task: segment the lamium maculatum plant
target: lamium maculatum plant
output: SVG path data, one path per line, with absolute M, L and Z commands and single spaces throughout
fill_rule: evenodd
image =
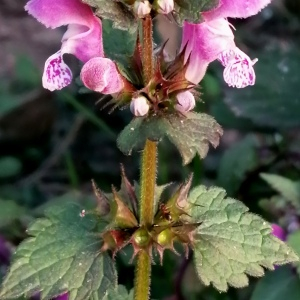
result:
M 67 25 L 67 29 L 62 38 L 61 48 L 46 60 L 42 79 L 43 87 L 51 91 L 59 90 L 72 83 L 72 71 L 64 61 L 64 53 L 72 54 L 82 62 L 80 78 L 85 87 L 95 92 L 110 96 L 104 106 L 110 105 L 114 108 L 129 108 L 133 118 L 120 134 L 117 140 L 117 147 L 126 155 L 142 150 L 140 182 L 132 184 L 121 167 L 121 189 L 112 187 L 112 194 L 105 194 L 93 180 L 92 184 L 98 205 L 91 209 L 74 204 L 58 205 L 46 210 L 45 217 L 34 222 L 28 229 L 29 238 L 22 242 L 15 251 L 11 265 L 2 284 L 0 299 L 14 299 L 39 293 L 42 300 L 56 298 L 74 300 L 101 299 L 125 299 L 146 300 L 150 298 L 151 267 L 155 257 L 163 264 L 165 251 L 171 251 L 187 257 L 192 253 L 196 271 L 204 285 L 213 285 L 219 292 L 226 292 L 229 286 L 240 288 L 248 285 L 248 276 L 261 277 L 266 269 L 274 270 L 275 266 L 298 261 L 297 255 L 281 240 L 271 233 L 275 228 L 259 216 L 249 212 L 247 207 L 240 201 L 226 197 L 226 191 L 219 187 L 192 186 L 192 175 L 174 189 L 169 197 L 161 197 L 166 186 L 156 186 L 158 143 L 165 137 L 178 148 L 185 166 L 197 155 L 202 159 L 206 157 L 210 145 L 217 147 L 223 132 L 221 127 L 211 115 L 193 112 L 200 95 L 198 87 L 210 63 L 217 60 L 224 68 L 224 81 L 233 88 L 251 88 L 255 83 L 254 65 L 258 59 L 252 59 L 235 45 L 233 27 L 226 18 L 246 18 L 256 14 L 269 4 L 271 0 L 114 0 L 29 0 L 25 7 L 27 12 L 47 27 L 54 28 Z M 182 28 L 181 45 L 175 58 L 168 54 L 166 43 L 156 44 L 153 37 L 153 19 L 161 15 Z M 115 259 L 125 247 L 132 247 L 132 257 L 128 257 L 128 261 L 136 266 L 133 292 L 118 284 Z

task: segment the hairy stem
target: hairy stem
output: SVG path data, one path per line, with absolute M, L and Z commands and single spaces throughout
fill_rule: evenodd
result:
M 147 15 L 142 21 L 143 46 L 142 58 L 143 62 L 144 83 L 146 86 L 152 77 L 153 73 L 153 42 L 152 35 L 153 37 L 152 19 L 150 15 Z
M 135 275 L 135 280 L 134 299 L 137 300 L 148 300 L 149 298 L 150 293 L 151 271 L 151 260 L 147 252 L 141 251 L 138 255 L 136 270 Z
M 154 198 L 156 178 L 156 165 L 157 147 L 156 143 L 148 140 L 146 142 L 145 148 L 143 152 L 142 159 L 141 182 L 141 188 L 140 211 L 140 225 L 151 226 L 153 221 L 154 207 Z
M 157 147 L 156 143 L 149 140 L 147 140 L 145 146 L 142 156 L 141 167 L 141 182 L 140 211 L 140 225 L 146 228 L 150 227 L 153 223 L 154 211 L 154 199 L 156 178 L 157 156 Z M 151 269 L 151 259 L 149 255 L 146 251 L 140 251 L 138 255 L 135 278 L 135 291 L 134 300 L 148 300 L 150 295 Z M 144 84 L 147 85 L 151 79 L 153 74 L 153 57 L 152 20 L 150 15 L 145 17 L 142 21 L 143 47 L 142 58 L 143 62 Z
M 157 147 L 156 143 L 151 141 L 147 140 L 143 153 L 142 157 L 141 168 L 141 187 L 140 210 L 140 225 L 146 227 L 146 228 L 151 226 L 153 222 L 154 212 L 154 198 L 156 178 L 156 167 L 157 163 L 156 159 L 157 153 Z M 138 257 L 135 278 L 135 300 L 148 300 L 150 293 L 151 269 L 151 259 L 148 253 L 142 250 L 138 255 Z

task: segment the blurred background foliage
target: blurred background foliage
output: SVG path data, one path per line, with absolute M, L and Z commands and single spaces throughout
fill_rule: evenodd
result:
M 132 117 L 129 110 L 118 111 L 108 114 L 108 109 L 101 110 L 101 104 L 96 104 L 101 95 L 89 93 L 81 87 L 78 80 L 69 88 L 53 93 L 42 89 L 41 77 L 44 60 L 58 49 L 63 31 L 47 30 L 24 12 L 23 7 L 26 1 L 3 0 L 0 4 L 0 243 L 0 279 L 4 275 L 15 247 L 26 237 L 26 229 L 31 221 L 42 215 L 45 208 L 56 203 L 75 201 L 89 208 L 95 201 L 91 191 L 92 177 L 104 191 L 109 191 L 111 184 L 120 186 L 120 163 L 124 163 L 128 177 L 132 180 L 137 180 L 139 175 L 139 152 L 127 158 L 116 147 L 116 137 Z M 300 130 L 300 39 L 300 0 L 275 0 L 261 14 L 245 20 L 230 20 L 236 29 L 236 44 L 253 58 L 258 57 L 258 62 L 255 66 L 257 81 L 256 86 L 238 90 L 226 87 L 222 79 L 222 68 L 217 62 L 213 63 L 201 84 L 202 101 L 198 103 L 196 110 L 212 114 L 225 130 L 220 145 L 216 150 L 211 149 L 206 159 L 202 161 L 197 157 L 184 169 L 179 163 L 181 159 L 176 149 L 166 141 L 160 142 L 158 184 L 183 181 L 190 172 L 194 173 L 194 184 L 217 185 L 226 189 L 228 195 L 241 200 L 254 212 L 263 216 L 270 222 L 279 224 L 285 229 L 288 241 L 300 254 Z M 300 300 L 300 282 L 297 272 L 298 266 L 278 267 L 275 272 L 270 272 L 262 279 L 251 279 L 249 288 L 237 290 L 231 288 L 226 295 L 202 285 L 195 274 L 190 258 L 186 260 L 183 254 L 179 256 L 167 252 L 162 267 L 157 260 L 153 268 L 152 285 L 152 295 L 154 299 L 257 300 L 281 300 L 285 297 L 290 300 Z M 129 263 L 130 249 L 126 249 L 117 260 L 121 282 L 131 289 L 134 267 Z M 170 52 L 176 48 L 178 30 L 158 21 L 158 35 L 164 37 L 172 31 L 173 37 L 169 43 Z M 77 77 L 80 69 L 78 61 L 71 57 L 67 57 Z

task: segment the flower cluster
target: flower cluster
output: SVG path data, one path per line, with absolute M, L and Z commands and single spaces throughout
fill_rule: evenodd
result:
M 43 86 L 51 91 L 61 89 L 70 84 L 72 80 L 72 72 L 62 59 L 65 53 L 73 54 L 84 63 L 81 73 L 81 79 L 85 86 L 92 90 L 104 94 L 110 94 L 119 99 L 125 99 L 119 95 L 126 93 L 126 102 L 135 116 L 144 116 L 158 107 L 158 103 L 153 104 L 149 98 L 136 93 L 136 89 L 132 87 L 121 73 L 114 61 L 105 57 L 102 39 L 102 26 L 101 21 L 94 13 L 90 7 L 79 0 L 30 0 L 24 8 L 33 16 L 47 27 L 55 28 L 65 25 L 69 26 L 62 38 L 61 49 L 47 59 L 45 64 L 43 76 Z M 256 60 L 252 60 L 235 45 L 233 32 L 227 18 L 246 18 L 257 13 L 272 0 L 221 0 L 219 6 L 211 11 L 201 13 L 202 22 L 198 24 L 184 23 L 180 56 L 184 58 L 181 70 L 176 70 L 180 73 L 184 72 L 185 80 L 189 83 L 189 87 L 179 88 L 173 92 L 172 108 L 184 114 L 195 107 L 195 99 L 190 90 L 201 81 L 210 62 L 218 59 L 224 67 L 224 80 L 232 87 L 242 88 L 255 83 L 255 73 L 253 67 Z M 166 14 L 174 13 L 174 0 L 156 0 L 151 2 L 143 0 L 129 0 L 124 2 L 130 4 L 137 18 L 143 18 L 153 10 L 157 13 Z M 163 102 L 170 97 L 167 93 Z

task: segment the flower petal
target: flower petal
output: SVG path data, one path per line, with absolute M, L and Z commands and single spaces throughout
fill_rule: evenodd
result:
M 88 61 L 83 67 L 81 73 L 81 79 L 86 87 L 97 92 L 105 94 L 111 94 L 119 92 L 123 89 L 124 84 L 121 76 L 118 71 L 115 63 L 111 60 L 107 58 L 103 58 L 97 57 L 99 58 L 94 58 Z
M 44 71 L 42 79 L 43 83 L 43 87 L 51 91 L 58 90 L 59 90 L 70 84 L 72 80 L 72 73 L 69 67 L 64 63 L 61 51 L 59 51 L 49 57 L 45 63 Z
M 199 83 L 205 74 L 208 64 L 218 58 L 219 54 L 227 49 L 234 48 L 235 46 L 233 33 L 227 20 L 223 19 L 217 19 L 215 20 L 198 24 L 192 24 L 185 22 L 183 29 L 183 35 L 181 49 L 185 49 L 185 62 L 188 62 L 188 66 L 186 74 L 186 79 L 196 84 Z
M 95 17 L 90 25 L 91 27 L 87 28 L 86 26 L 75 24 L 70 24 L 67 30 L 62 39 L 62 46 L 61 50 L 63 54 L 66 53 L 70 53 L 74 55 L 83 62 L 87 62 L 89 60 L 94 57 L 103 57 L 104 55 L 103 45 L 102 38 L 102 25 L 100 19 Z
M 257 60 L 251 60 L 246 54 L 236 47 L 235 49 L 231 49 L 223 51 L 219 56 L 218 59 L 222 64 L 225 68 L 223 74 L 224 79 L 226 83 L 230 86 L 238 88 L 243 88 L 249 85 L 254 85 L 256 77 L 254 72 L 253 66 Z
M 62 54 L 67 53 L 73 54 L 82 61 L 85 62 L 94 57 L 104 57 L 102 37 L 102 28 L 101 21 L 93 13 L 90 7 L 79 0 L 31 0 L 25 7 L 25 9 L 42 23 L 48 27 L 55 28 L 64 25 L 69 25 L 67 30 L 62 39 L 62 49 L 61 47 Z
M 26 11 L 47 27 L 56 28 L 64 25 L 73 24 L 77 24 L 86 25 L 90 24 L 93 14 L 91 9 L 88 5 L 84 4 L 79 0 L 30 0 L 25 7 Z
M 211 11 L 202 13 L 206 20 L 212 20 L 218 18 L 228 18 L 226 17 L 235 18 L 246 18 L 256 14 L 269 4 L 272 0 L 221 0 L 219 6 L 215 9 Z

